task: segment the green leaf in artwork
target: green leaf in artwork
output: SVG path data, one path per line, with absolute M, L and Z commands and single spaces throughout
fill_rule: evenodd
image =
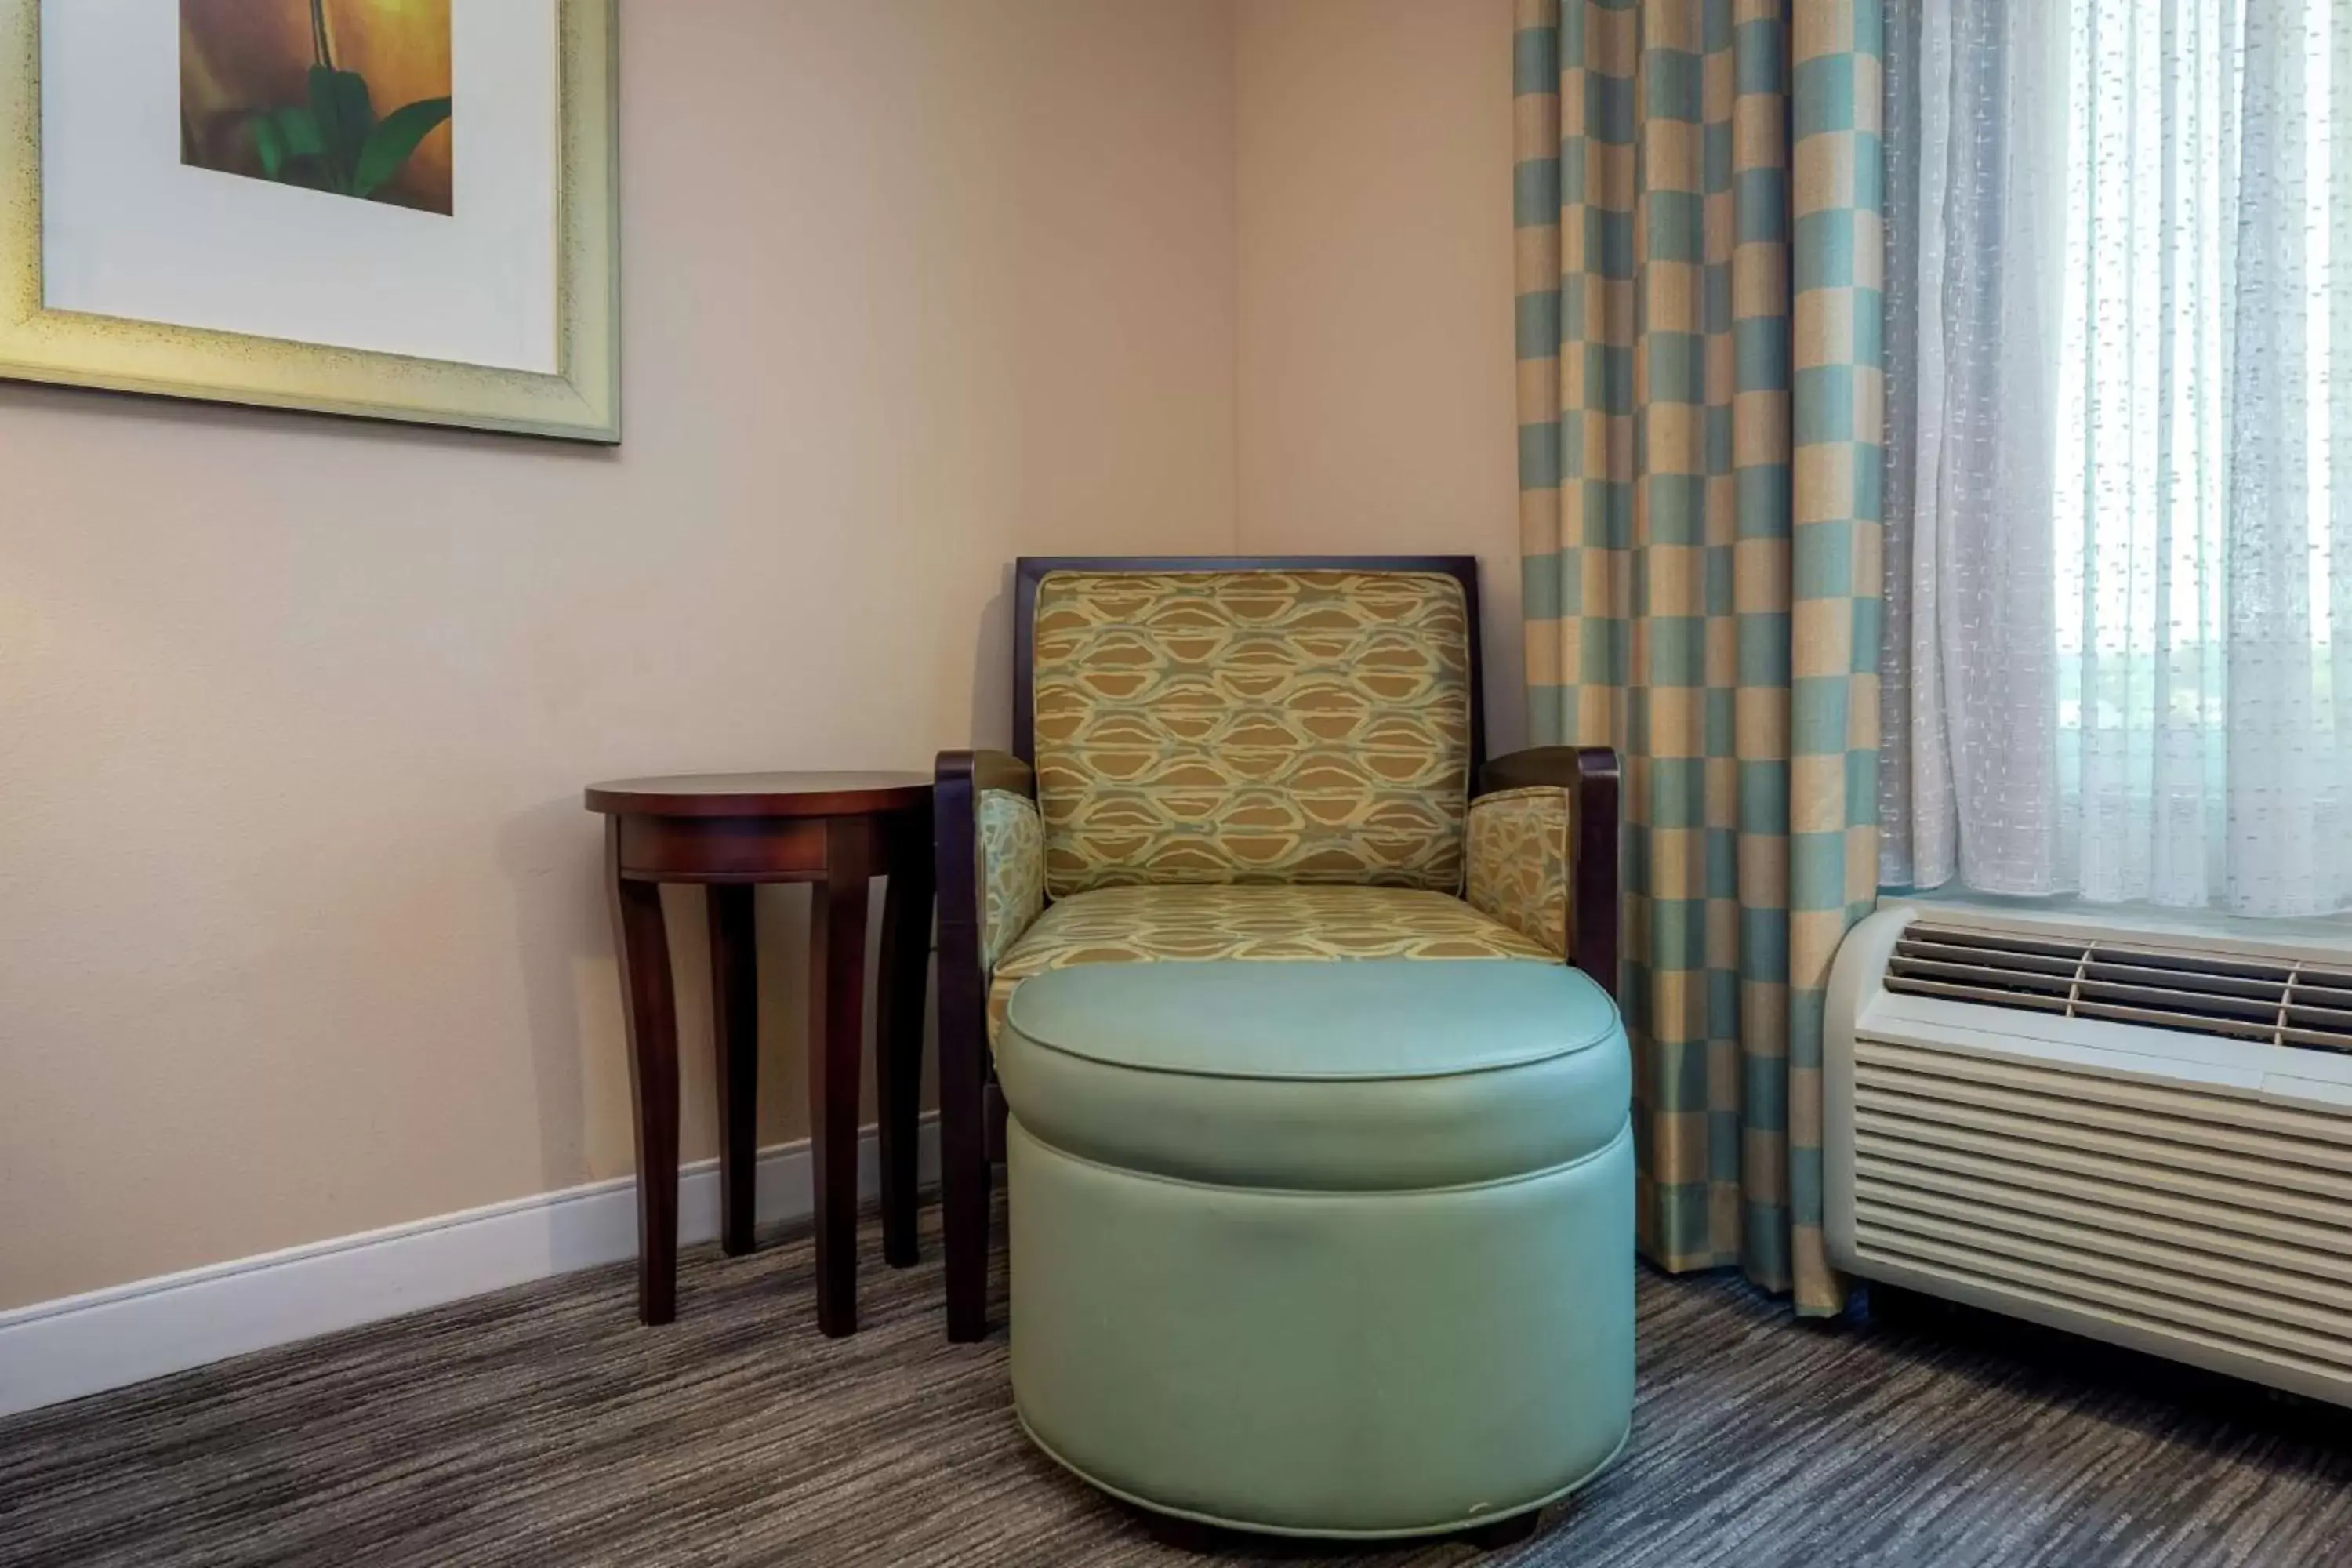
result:
M 370 90 L 363 77 L 356 72 L 337 69 L 331 73 L 337 94 L 341 101 L 342 122 L 354 153 L 373 129 L 375 119 Z
M 310 110 L 302 107 L 288 106 L 274 110 L 276 129 L 289 158 L 317 157 L 323 153 L 323 145 L 316 119 Z
M 350 195 L 360 152 L 374 125 L 374 117 L 366 83 L 361 75 L 314 64 L 309 70 L 310 104 L 320 136 L 331 190 Z
M 367 137 L 358 157 L 351 193 L 365 198 L 395 175 L 425 136 L 450 117 L 451 100 L 446 97 L 415 101 L 395 110 L 378 122 Z
M 250 121 L 250 131 L 264 176 L 272 181 L 279 180 L 286 160 L 286 148 L 273 115 L 263 112 L 253 115 Z

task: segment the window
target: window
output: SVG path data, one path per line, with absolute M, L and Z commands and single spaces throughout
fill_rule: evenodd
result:
M 1903 685 L 1888 696 L 1888 871 L 1902 879 L 2279 915 L 2352 909 L 2352 397 L 2337 395 L 2352 356 L 2352 0 L 1927 0 L 1890 48 L 1890 373 L 1926 378 L 1889 402 L 1890 671 Z M 1916 202 L 1898 199 L 1905 159 L 1917 160 Z

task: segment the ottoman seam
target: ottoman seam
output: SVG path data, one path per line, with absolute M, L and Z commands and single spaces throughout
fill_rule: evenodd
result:
M 1552 1176 L 1604 1159 L 1633 1138 L 1633 1126 L 1630 1112 L 1624 1125 L 1608 1143 L 1577 1158 L 1537 1170 L 1491 1179 L 1426 1187 L 1330 1188 L 1319 1187 L 1275 1187 L 1203 1180 L 1120 1165 L 1074 1152 L 1043 1138 L 1024 1124 L 1021 1133 L 1037 1145 L 1076 1163 L 1123 1176 L 1215 1192 L 1250 1192 L 1276 1194 L 1389 1199 L 1410 1194 L 1439 1194 L 1493 1190 Z M 1019 1123 L 1017 1113 L 1010 1119 Z
M 1471 1079 L 1532 1068 L 1576 1056 L 1605 1045 L 1622 1035 L 1622 1026 L 1615 1024 L 1590 1038 L 1539 1056 L 1475 1067 L 1387 1073 L 1247 1073 L 1113 1060 L 1042 1038 L 1019 1026 L 1008 1011 L 1003 1026 L 1034 1047 L 1076 1060 L 1118 1070 L 1179 1078 L 1192 1078 L 1249 1082 L 1366 1083 Z
M 1470 1519 L 1394 1530 L 1324 1530 L 1250 1522 L 1150 1501 L 1139 1495 L 1100 1480 L 1062 1455 L 1038 1436 L 1015 1395 L 1015 1417 L 1024 1435 L 1046 1457 L 1081 1481 L 1129 1505 L 1164 1515 L 1244 1531 L 1295 1538 L 1345 1540 L 1400 1540 L 1454 1534 L 1541 1510 L 1583 1489 L 1613 1466 L 1630 1444 L 1633 1424 L 1630 1413 L 1624 1431 L 1608 1455 L 1590 1469 L 1558 1489 L 1527 1503 Z

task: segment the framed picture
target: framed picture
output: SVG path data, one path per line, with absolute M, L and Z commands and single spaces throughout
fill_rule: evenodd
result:
M 615 0 L 0 0 L 0 376 L 613 443 L 620 438 Z

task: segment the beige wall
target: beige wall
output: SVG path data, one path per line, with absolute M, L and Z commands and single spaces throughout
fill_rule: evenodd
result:
M 627 443 L 615 452 L 0 385 L 0 1308 L 626 1173 L 633 1164 L 619 1012 L 585 781 L 647 770 L 927 764 L 935 748 L 1006 737 L 1006 563 L 1018 552 L 1475 551 L 1484 560 L 1494 749 L 1523 736 L 1511 424 L 1509 0 L 703 0 L 623 7 Z M 799 1135 L 801 892 L 764 891 L 764 1140 Z M 675 899 L 688 1158 L 712 1148 L 700 918 Z
M 1021 551 L 1220 551 L 1234 544 L 1234 46 L 1230 5 L 1061 0 L 702 0 L 624 6 L 627 442 L 618 452 L 0 386 L 0 1307 L 625 1173 L 632 1165 L 618 1003 L 583 784 L 597 777 L 686 767 L 927 765 L 933 749 L 1006 733 L 1004 566 Z M 782 1139 L 801 1126 L 797 1008 L 772 1012 L 762 1134 Z M 704 1003 L 688 978 L 687 1152 L 710 1148 Z M 700 973 L 699 918 L 672 920 L 686 975 Z M 764 963 L 788 982 L 799 960 L 772 918 Z M 783 890 L 761 896 L 767 916 L 803 907 Z
M 1526 731 L 1518 584 L 1512 308 L 1511 0 L 1241 0 L 1237 43 L 1239 181 L 1238 528 L 1242 549 L 1252 552 L 1475 552 L 1482 560 L 1491 750 L 1522 744 Z

